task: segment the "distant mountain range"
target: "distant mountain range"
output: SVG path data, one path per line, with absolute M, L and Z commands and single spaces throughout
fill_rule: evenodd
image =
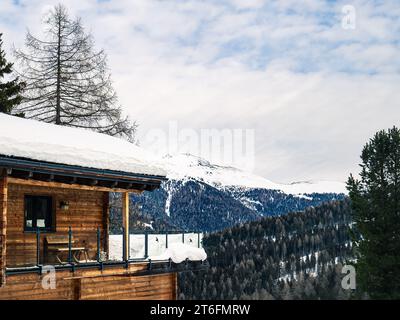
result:
M 231 188 L 259 189 L 280 190 L 287 194 L 292 194 L 296 195 L 300 194 L 321 193 L 346 193 L 346 188 L 344 182 L 328 181 L 308 181 L 294 182 L 290 184 L 281 184 L 275 183 L 260 176 L 232 167 L 213 164 L 206 160 L 189 154 L 181 154 L 174 156 L 166 156 L 161 164 L 168 173 L 168 178 L 174 180 L 178 180 L 182 181 L 188 179 L 200 181 L 220 189 Z
M 182 154 L 177 156 L 167 156 L 162 163 L 163 168 L 167 171 L 169 180 L 162 184 L 161 188 L 153 192 L 147 192 L 140 195 L 132 195 L 132 201 L 139 212 L 139 218 L 145 225 L 150 224 L 155 229 L 167 229 L 192 230 L 206 232 L 221 230 L 242 222 L 255 220 L 261 217 L 279 215 L 294 211 L 299 211 L 311 206 L 315 206 L 327 201 L 343 199 L 346 193 L 345 184 L 340 182 L 324 181 L 313 182 L 309 181 L 289 184 L 278 184 L 261 177 L 233 167 L 216 165 L 198 157 L 188 154 Z M 121 225 L 117 222 L 114 226 Z

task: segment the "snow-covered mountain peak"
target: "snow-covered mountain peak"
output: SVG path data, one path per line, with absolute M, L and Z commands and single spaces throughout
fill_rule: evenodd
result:
M 169 166 L 178 167 L 187 167 L 185 168 L 192 167 L 190 168 L 196 167 L 200 167 L 207 168 L 211 169 L 222 168 L 233 170 L 240 170 L 230 166 L 225 166 L 213 163 L 203 158 L 187 153 L 182 153 L 180 154 L 172 155 L 168 154 L 162 158 L 164 159 L 168 167 Z
M 347 193 L 344 182 L 328 181 L 308 181 L 294 182 L 290 184 L 278 184 L 253 173 L 244 171 L 234 167 L 214 164 L 205 159 L 189 154 L 178 154 L 176 155 L 168 155 L 163 158 L 162 164 L 163 168 L 167 171 L 169 179 L 180 180 L 186 180 L 191 179 L 198 180 L 218 188 L 234 188 L 257 189 L 263 189 L 280 190 L 287 194 L 300 194 L 323 193 Z

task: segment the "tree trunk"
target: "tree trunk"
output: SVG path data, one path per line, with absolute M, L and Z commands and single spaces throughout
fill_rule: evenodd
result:
M 61 87 L 60 85 L 61 79 L 61 18 L 62 20 L 61 14 L 59 14 L 58 25 L 58 37 L 57 58 L 57 75 L 56 96 L 56 117 L 55 121 L 57 125 L 61 124 L 61 109 L 60 105 L 61 101 L 60 91 Z

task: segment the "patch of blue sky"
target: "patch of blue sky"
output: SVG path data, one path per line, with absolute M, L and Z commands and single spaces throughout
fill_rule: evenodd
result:
M 318 25 L 326 27 L 334 27 L 342 24 L 341 23 L 342 15 L 337 12 L 327 11 L 329 12 L 316 12 L 314 16 L 317 20 L 318 21 Z
M 240 37 L 231 40 L 222 44 L 221 44 L 218 55 L 216 56 L 216 60 L 224 58 L 242 54 L 243 53 L 247 53 L 250 51 L 254 50 L 255 46 L 254 44 L 254 40 L 248 37 Z
M 206 36 L 207 26 L 208 28 L 208 22 L 200 22 L 197 27 L 190 35 L 191 36 L 182 37 L 178 37 L 175 42 L 179 46 L 187 47 L 190 46 L 194 47 L 197 46 L 204 36 Z

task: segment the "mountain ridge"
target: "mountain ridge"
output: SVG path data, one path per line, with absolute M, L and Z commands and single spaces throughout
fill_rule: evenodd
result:
M 273 182 L 261 176 L 240 169 L 232 166 L 214 164 L 205 159 L 187 153 L 185 154 L 178 154 L 174 156 L 168 155 L 164 157 L 163 168 L 167 173 L 167 178 L 177 180 L 188 178 L 196 179 L 217 187 L 233 187 L 242 188 L 279 190 L 288 194 L 328 193 L 340 193 L 347 194 L 345 183 L 337 181 L 321 180 L 296 181 L 286 184 Z
M 331 182 L 323 183 L 300 182 L 289 185 L 277 184 L 264 178 L 233 167 L 212 164 L 208 161 L 191 155 L 179 155 L 178 158 L 168 157 L 164 163 L 163 169 L 167 171 L 168 180 L 162 183 L 160 189 L 150 192 L 131 195 L 132 205 L 137 208 L 136 219 L 142 221 L 141 225 L 150 224 L 153 230 L 179 230 L 209 232 L 222 230 L 242 222 L 253 221 L 266 216 L 282 215 L 292 211 L 302 211 L 309 207 L 316 206 L 324 202 L 342 199 L 346 196 L 344 192 L 345 186 L 341 183 L 335 185 Z M 120 214 L 115 214 L 116 224 L 112 227 L 112 232 L 119 233 L 121 225 Z

